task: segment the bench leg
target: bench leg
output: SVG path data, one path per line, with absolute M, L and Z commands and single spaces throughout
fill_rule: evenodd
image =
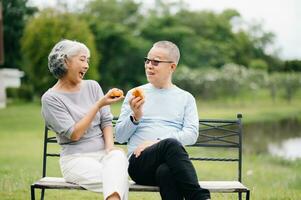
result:
M 246 193 L 246 200 L 249 200 L 250 196 L 250 192 L 249 189 Z
M 31 200 L 35 200 L 35 189 L 33 185 L 31 185 Z
M 44 196 L 45 190 L 43 187 L 41 190 L 41 200 L 44 200 Z
M 242 192 L 239 192 L 238 195 L 238 199 L 241 200 L 242 200 Z

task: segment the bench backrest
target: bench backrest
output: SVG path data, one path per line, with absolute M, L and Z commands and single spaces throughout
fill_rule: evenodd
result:
M 233 162 L 237 162 L 237 180 L 241 182 L 242 178 L 242 122 L 242 115 L 237 113 L 237 119 L 232 120 L 214 119 L 200 119 L 199 122 L 200 127 L 199 130 L 199 136 L 196 144 L 190 146 L 194 148 L 198 147 L 205 148 L 229 148 L 234 149 L 235 154 L 228 155 L 214 156 L 202 156 L 198 155 L 189 157 L 191 160 L 204 161 L 212 161 Z M 57 140 L 55 136 L 50 136 L 48 128 L 45 125 L 44 136 L 43 164 L 42 177 L 46 177 L 47 163 L 47 157 L 59 157 L 59 153 L 55 152 L 53 153 L 49 153 L 48 146 L 49 143 L 57 143 Z M 113 118 L 113 125 L 116 125 L 117 118 Z
M 197 147 L 206 147 L 214 149 L 219 148 L 225 150 L 230 149 L 234 150 L 232 154 L 224 154 L 220 155 L 208 156 L 207 155 L 203 156 L 199 155 L 195 157 L 190 157 L 191 160 L 208 161 L 232 162 L 237 163 L 237 180 L 241 182 L 242 178 L 242 114 L 237 114 L 237 119 L 233 120 L 215 119 L 200 119 L 199 122 L 200 127 L 199 130 L 199 136 L 196 144 L 190 146 Z

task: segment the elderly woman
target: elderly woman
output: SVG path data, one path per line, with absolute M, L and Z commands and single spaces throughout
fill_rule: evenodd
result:
M 112 115 L 110 111 L 109 105 L 123 99 L 123 94 L 119 97 L 112 97 L 112 93 L 119 89 L 113 89 L 104 95 L 100 86 L 96 81 L 88 80 L 82 80 L 89 67 L 90 50 L 83 44 L 75 41 L 66 40 L 62 40 L 55 45 L 49 55 L 48 60 L 48 66 L 50 71 L 58 80 L 55 85 L 48 90 L 42 97 L 42 114 L 48 128 L 56 132 L 58 141 L 62 148 L 60 156 L 60 165 L 63 176 L 68 182 L 72 182 L 78 184 L 87 189 L 96 192 L 103 192 L 105 200 L 121 199 L 123 200 L 128 199 L 128 176 L 127 171 L 128 161 L 123 151 L 114 147 L 112 125 Z

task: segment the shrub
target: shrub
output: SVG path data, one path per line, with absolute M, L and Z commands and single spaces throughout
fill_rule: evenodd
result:
M 20 88 L 8 88 L 6 89 L 7 97 L 8 98 L 14 99 L 18 99 L 28 101 L 32 101 L 34 98 L 34 94 L 33 87 L 30 85 L 26 84 L 22 84 Z

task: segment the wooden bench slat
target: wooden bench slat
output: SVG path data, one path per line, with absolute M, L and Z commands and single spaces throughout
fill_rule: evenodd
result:
M 77 184 L 71 183 L 66 182 L 64 178 L 56 177 L 44 177 L 34 183 L 34 185 L 38 188 L 58 189 L 73 189 L 83 190 L 85 189 L 78 185 Z
M 249 190 L 245 186 L 238 181 L 199 181 L 200 186 L 209 190 L 212 192 L 223 192 L 227 193 L 232 192 L 243 192 Z M 56 177 L 44 177 L 33 184 L 38 188 L 59 189 L 70 189 L 85 190 L 84 188 L 76 184 L 66 182 L 64 178 Z M 130 191 L 134 191 L 141 192 L 141 191 L 148 192 L 156 192 L 160 189 L 156 186 L 148 186 L 136 184 L 134 181 L 129 181 L 130 185 Z

